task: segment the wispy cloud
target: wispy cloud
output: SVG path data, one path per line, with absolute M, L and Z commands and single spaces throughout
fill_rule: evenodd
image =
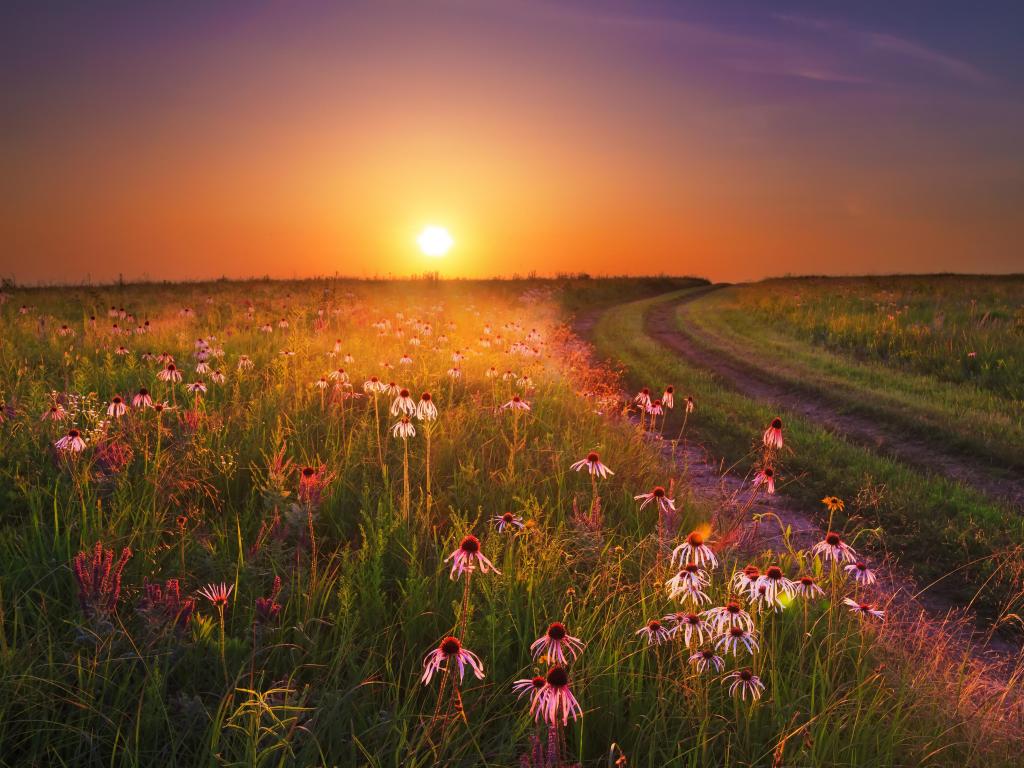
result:
M 774 19 L 788 25 L 818 32 L 827 32 L 869 50 L 892 55 L 915 62 L 936 72 L 943 73 L 961 81 L 978 84 L 989 81 L 989 75 L 971 63 L 940 51 L 918 41 L 892 34 L 859 28 L 841 20 L 790 14 L 773 14 Z

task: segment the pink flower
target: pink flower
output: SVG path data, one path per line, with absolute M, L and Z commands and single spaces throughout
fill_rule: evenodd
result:
M 550 661 L 567 665 L 566 650 L 574 661 L 583 650 L 585 645 L 579 638 L 569 635 L 564 624 L 560 622 L 552 622 L 543 635 L 531 644 L 532 657 L 536 659 L 543 654 L 547 656 Z
M 227 586 L 224 581 L 219 584 L 210 584 L 199 590 L 199 594 L 207 599 L 219 609 L 223 609 L 227 604 L 230 596 L 233 590 L 233 585 Z
M 634 634 L 640 636 L 645 636 L 649 645 L 659 645 L 671 639 L 673 632 L 660 621 L 656 619 L 652 619 L 643 627 Z
M 429 652 L 424 659 L 424 672 L 421 679 L 424 685 L 429 684 L 434 674 L 443 668 L 447 669 L 446 663 L 453 658 L 456 663 L 459 683 L 463 681 L 466 668 L 470 668 L 478 679 L 484 679 L 484 674 L 482 662 L 476 654 L 462 647 L 461 643 L 457 638 L 449 636 L 443 639 L 437 648 Z
M 532 700 L 530 711 L 534 716 L 536 721 L 542 719 L 553 727 L 561 720 L 563 726 L 568 724 L 570 717 L 574 720 L 583 716 L 583 710 L 569 688 L 570 680 L 564 667 L 556 664 L 549 669 L 545 678 L 545 684 Z
M 869 603 L 861 603 L 849 598 L 844 598 L 844 602 L 849 608 L 852 613 L 859 614 L 863 616 L 880 619 L 884 619 L 885 611 L 877 608 Z
M 765 431 L 763 435 L 763 442 L 766 448 L 780 449 L 783 447 L 782 420 L 777 417 L 772 420 L 769 426 Z
M 452 561 L 450 576 L 453 580 L 464 573 L 470 573 L 478 567 L 481 573 L 486 573 L 490 570 L 499 575 L 501 573 L 481 552 L 479 539 L 472 535 L 467 535 L 461 541 L 459 547 L 448 556 L 444 562 Z
M 675 512 L 674 499 L 668 498 L 665 488 L 661 486 L 655 486 L 650 492 L 634 496 L 635 500 L 641 501 L 640 508 L 641 510 L 653 502 L 655 502 L 662 513 Z
M 684 543 L 675 548 L 672 554 L 671 561 L 673 565 L 677 560 L 681 563 L 693 562 L 699 565 L 706 563 L 712 568 L 716 568 L 718 564 L 717 558 L 713 552 L 706 544 L 703 534 L 697 531 L 693 531 L 688 536 Z
M 585 459 L 576 462 L 571 465 L 571 469 L 577 471 L 581 471 L 585 469 L 591 474 L 604 478 L 615 473 L 600 462 L 599 454 L 591 451 Z
M 768 494 L 774 494 L 775 490 L 775 477 L 774 470 L 770 467 L 766 466 L 757 472 L 753 479 L 754 488 L 765 486 Z
M 854 562 L 856 559 L 856 552 L 848 545 L 844 542 L 839 534 L 830 531 L 826 535 L 824 539 L 813 546 L 811 550 L 812 554 L 823 556 L 826 560 L 830 560 L 835 563 L 846 562 Z
M 80 433 L 77 429 L 70 429 L 66 435 L 59 439 L 54 444 L 56 449 L 61 452 L 73 453 L 80 453 L 86 448 L 86 444 Z

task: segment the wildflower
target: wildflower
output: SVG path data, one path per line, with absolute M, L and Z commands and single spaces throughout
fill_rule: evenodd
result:
M 844 569 L 855 581 L 863 586 L 867 586 L 875 583 L 876 579 L 875 575 L 867 566 L 865 562 L 860 561 L 855 562 L 844 566 Z
M 233 590 L 234 586 L 227 586 L 224 581 L 219 584 L 210 584 L 199 590 L 199 594 L 207 599 L 220 610 L 227 606 L 229 598 Z
M 668 498 L 665 488 L 661 486 L 655 486 L 650 492 L 634 496 L 635 500 L 642 501 L 639 508 L 642 510 L 652 502 L 656 503 L 660 512 L 667 514 L 675 511 L 674 499 Z
M 377 376 L 373 376 L 363 384 L 363 389 L 365 393 L 370 394 L 380 393 L 386 390 L 386 385 L 382 382 L 381 382 Z
M 654 399 L 645 409 L 646 413 L 652 416 L 660 416 L 664 415 L 664 411 L 662 407 L 661 399 Z
M 449 368 L 447 372 L 447 376 L 452 379 L 456 380 L 460 379 L 462 375 L 461 370 L 458 366 L 454 366 L 456 367 Z
M 339 368 L 329 374 L 329 378 L 332 380 L 343 383 L 347 383 L 351 380 L 345 369 Z
M 161 381 L 175 383 L 182 381 L 182 375 L 173 362 L 168 362 L 164 368 L 157 374 L 157 378 Z
M 794 593 L 795 587 L 794 583 L 785 576 L 781 568 L 776 565 L 770 565 L 759 578 L 757 584 L 765 587 L 767 599 L 773 601 L 782 594 L 792 597 Z
M 586 646 L 579 638 L 569 635 L 564 624 L 560 622 L 551 622 L 544 634 L 531 644 L 531 652 L 534 660 L 545 654 L 550 661 L 561 664 L 567 664 L 566 650 L 574 661 Z
M 517 694 L 517 698 L 521 698 L 528 693 L 530 694 L 531 709 L 540 693 L 546 683 L 546 677 L 538 675 L 532 678 L 521 679 L 516 681 L 512 684 L 513 691 Z
M 461 541 L 459 547 L 448 556 L 444 562 L 453 561 L 450 574 L 450 578 L 454 580 L 463 573 L 471 573 L 478 566 L 481 573 L 486 573 L 490 570 L 499 575 L 502 573 L 481 553 L 479 539 L 472 535 L 467 535 Z
M 674 406 L 674 387 L 670 385 L 665 388 L 665 389 L 661 399 L 662 405 L 667 409 L 672 409 Z
M 702 591 L 702 587 L 709 583 L 710 579 L 695 563 L 689 563 L 672 578 L 667 581 L 665 586 L 671 599 L 680 599 L 691 598 L 697 604 L 710 603 L 710 598 Z
M 301 501 L 314 506 L 319 504 L 324 490 L 333 478 L 334 474 L 327 471 L 326 467 L 322 466 L 317 467 L 305 466 L 300 472 L 298 492 L 298 496 Z
M 415 415 L 417 409 L 417 405 L 410 395 L 409 390 L 404 388 L 399 391 L 397 396 L 392 403 L 390 409 L 391 416 L 399 416 L 401 413 L 407 417 Z
M 569 688 L 570 680 L 567 672 L 563 666 L 555 665 L 549 669 L 545 678 L 545 684 L 540 691 L 533 699 L 530 710 L 537 720 L 543 718 L 549 725 L 555 726 L 561 718 L 562 726 L 567 725 L 570 718 L 575 719 L 583 716 L 582 709 Z
M 663 621 L 674 624 L 673 633 L 683 632 L 684 642 L 688 647 L 694 640 L 700 644 L 711 638 L 711 627 L 701 614 L 694 612 L 680 612 L 663 617 Z
M 114 418 L 119 418 L 125 414 L 127 410 L 127 407 L 123 400 L 120 396 L 113 396 L 107 410 L 108 415 Z
M 634 402 L 643 409 L 646 410 L 651 404 L 650 389 L 644 386 L 634 398 Z
M 843 603 L 847 605 L 852 613 L 858 614 L 869 617 L 880 619 L 884 619 L 885 611 L 877 608 L 871 604 L 858 602 L 849 598 L 844 598 Z
M 132 399 L 132 406 L 136 408 L 152 407 L 153 401 L 148 389 L 144 387 L 139 389 Z
M 243 371 L 250 370 L 254 367 L 254 363 L 249 356 L 244 354 L 239 356 L 237 367 L 239 371 Z
M 416 416 L 419 421 L 435 421 L 438 417 L 438 411 L 436 406 L 433 401 L 432 395 L 428 392 L 423 392 L 416 409 Z
M 226 377 L 224 373 L 219 369 L 215 369 L 210 375 L 211 381 L 216 384 L 222 384 L 226 382 Z
M 634 634 L 638 635 L 642 635 L 646 637 L 649 645 L 659 645 L 671 639 L 672 635 L 671 630 L 662 624 L 662 622 L 656 619 L 652 619 L 643 627 Z
M 523 518 L 510 512 L 506 512 L 501 515 L 490 518 L 495 525 L 499 533 L 503 533 L 506 529 L 522 530 L 525 526 Z
M 520 395 L 516 394 L 508 402 L 501 406 L 501 410 L 512 410 L 531 411 L 531 406 L 527 402 L 521 399 Z
M 55 402 L 42 414 L 41 419 L 43 421 L 61 421 L 67 418 L 67 413 L 61 404 Z
M 113 550 L 105 548 L 101 540 L 97 542 L 91 554 L 85 551 L 80 551 L 73 561 L 73 571 L 79 586 L 79 601 L 84 614 L 90 618 L 98 618 L 114 612 L 120 595 L 122 572 L 132 553 L 130 548 L 124 546 L 115 564 Z
M 397 438 L 408 439 L 415 436 L 416 432 L 415 428 L 408 415 L 403 415 L 399 421 L 394 424 L 391 431 L 393 436 Z
M 830 531 L 821 542 L 816 543 L 811 549 L 812 554 L 817 555 L 821 555 L 825 559 L 834 563 L 853 562 L 856 560 L 856 552 L 842 540 L 841 536 L 837 533 Z
M 822 596 L 824 593 L 820 586 L 818 586 L 814 578 L 808 575 L 804 575 L 799 578 L 796 583 L 795 592 L 797 595 L 805 599 L 812 599 Z
M 61 452 L 78 453 L 82 452 L 86 448 L 86 444 L 78 429 L 70 429 L 66 435 L 55 442 L 54 445 L 57 450 Z
M 750 616 L 736 600 L 730 600 L 723 606 L 710 609 L 703 613 L 705 620 L 709 622 L 717 633 L 721 633 L 733 626 L 737 626 L 753 631 L 753 622 Z
M 765 431 L 763 435 L 763 442 L 765 447 L 769 448 L 780 449 L 783 447 L 782 422 L 781 418 L 776 417 L 771 422 L 769 426 Z
M 754 653 L 759 647 L 756 637 L 752 630 L 739 626 L 732 626 L 722 633 L 716 642 L 715 647 L 733 655 L 738 657 L 741 647 L 745 648 L 748 653 Z
M 599 454 L 595 452 L 590 452 L 585 459 L 576 462 L 571 465 L 571 469 L 578 471 L 585 469 L 592 475 L 596 475 L 602 478 L 604 478 L 615 473 L 600 461 Z
M 703 534 L 697 531 L 693 531 L 687 537 L 683 544 L 676 547 L 672 552 L 671 563 L 680 562 L 693 562 L 699 565 L 706 563 L 712 568 L 716 568 L 718 564 L 717 558 L 713 552 L 706 544 Z
M 484 679 L 483 664 L 476 654 L 464 648 L 457 638 L 449 636 L 443 639 L 437 648 L 429 652 L 424 659 L 424 672 L 421 679 L 424 685 L 429 684 L 434 674 L 442 669 L 450 659 L 454 659 L 457 665 L 459 683 L 463 681 L 466 668 L 470 668 L 478 679 Z
M 189 384 L 186 387 L 187 392 L 194 394 L 207 393 L 207 387 L 203 381 L 197 381 Z
M 698 672 L 703 673 L 710 671 L 721 672 L 724 667 L 725 663 L 724 659 L 708 649 L 704 649 L 694 653 L 689 657 L 688 662 L 696 668 Z
M 281 592 L 282 586 L 281 577 L 276 575 L 272 587 L 271 591 L 268 597 L 258 597 L 255 602 L 256 616 L 256 622 L 260 624 L 271 624 L 276 622 L 282 607 L 276 600 Z
M 738 692 L 742 700 L 746 700 L 747 694 L 751 695 L 752 700 L 756 700 L 760 698 L 764 690 L 764 686 L 759 677 L 748 669 L 742 669 L 731 673 L 723 678 L 723 684 L 732 681 L 729 687 L 729 695 L 735 696 Z
M 770 467 L 766 466 L 758 471 L 753 478 L 753 483 L 755 488 L 766 486 L 766 490 L 768 494 L 774 494 L 775 490 L 775 477 L 774 470 Z
M 761 574 L 759 568 L 752 564 L 745 567 L 742 571 L 738 571 L 734 573 L 731 583 L 733 589 L 741 595 L 745 593 L 752 599 L 755 594 L 755 588 Z
M 821 500 L 829 512 L 843 511 L 846 508 L 843 500 L 835 496 L 830 496 L 825 497 Z
M 685 413 L 689 414 L 693 412 L 695 408 L 694 400 L 692 396 L 686 396 Z

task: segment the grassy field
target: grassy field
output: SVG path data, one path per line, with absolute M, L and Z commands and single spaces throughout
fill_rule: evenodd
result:
M 946 275 L 849 278 L 810 278 L 769 280 L 736 292 L 734 309 L 773 326 L 778 330 L 862 360 L 879 361 L 892 368 L 930 376 L 939 381 L 966 384 L 1014 402 L 1019 423 L 1024 392 L 1024 275 L 995 277 L 983 276 Z
M 1024 468 L 1024 401 L 1010 399 L 973 383 L 950 381 L 933 375 L 912 371 L 894 361 L 862 360 L 858 356 L 833 351 L 809 342 L 796 326 L 772 322 L 756 308 L 762 306 L 764 290 L 779 291 L 760 284 L 721 290 L 678 308 L 680 325 L 692 331 L 702 343 L 796 389 L 837 401 L 845 411 L 862 413 L 886 424 L 894 424 L 924 439 L 959 449 L 962 454 L 990 459 L 994 468 L 1018 471 Z
M 973 490 L 848 441 L 795 414 L 782 412 L 734 391 L 711 374 L 688 365 L 645 334 L 644 319 L 655 305 L 676 300 L 678 293 L 620 305 L 603 315 L 594 334 L 599 351 L 625 362 L 634 386 L 674 383 L 679 393 L 693 395 L 700 409 L 688 420 L 689 435 L 709 445 L 730 464 L 737 464 L 741 475 L 757 467 L 750 426 L 781 416 L 793 438 L 794 452 L 775 467 L 786 493 L 809 509 L 816 508 L 824 489 L 851 502 L 845 514 L 862 525 L 877 530 L 871 546 L 878 552 L 890 554 L 917 576 L 923 587 L 939 580 L 942 592 L 958 604 L 974 604 L 988 619 L 1013 621 L 1020 608 L 1019 547 L 1024 540 L 1021 517 L 1008 507 Z M 731 308 L 732 295 L 711 294 L 684 307 L 681 321 L 691 326 L 704 341 L 740 356 L 750 351 L 736 350 L 735 336 L 714 335 L 722 327 L 713 320 L 719 301 Z M 771 365 L 772 375 L 802 377 L 804 386 L 818 387 L 815 363 L 788 353 Z M 922 410 L 928 408 L 927 390 L 918 397 L 903 394 Z M 822 381 L 840 377 L 822 361 Z M 679 427 L 670 420 L 665 431 L 670 434 Z M 760 343 L 741 341 L 751 347 Z
M 1017 735 L 1004 719 L 1010 689 L 993 689 L 984 671 L 919 618 L 890 607 L 884 618 L 849 609 L 842 598 L 876 607 L 886 596 L 853 581 L 824 555 L 802 550 L 744 555 L 716 537 L 717 508 L 685 489 L 658 449 L 617 413 L 621 379 L 591 362 L 562 326 L 563 311 L 650 295 L 659 283 L 581 281 L 488 283 L 258 282 L 12 291 L 0 308 L 0 499 L 0 765 L 132 766 L 251 765 L 491 766 L 628 765 L 1014 765 L 1020 756 Z M 984 543 L 972 532 L 951 536 L 963 514 L 995 531 L 1003 513 L 978 499 L 848 451 L 798 423 L 787 425 L 786 465 L 835 463 L 836 470 L 803 479 L 808 495 L 845 494 L 868 469 L 889 486 L 877 519 L 914 521 L 913 510 L 952 520 L 941 535 L 947 562 L 963 565 Z M 745 455 L 759 442 L 767 415 L 647 346 L 637 328 L 650 298 L 606 313 L 597 333 L 603 349 L 635 364 L 635 376 L 693 392 L 700 403 L 692 423 Z M 821 596 L 737 594 L 733 573 L 751 563 L 817 579 Z M 706 598 L 668 594 L 672 548 L 700 543 L 691 530 L 709 541 L 719 566 L 696 569 Z M 753 636 L 719 627 L 694 636 L 649 621 L 723 606 L 732 595 L 748 616 Z M 586 644 L 577 657 L 530 653 L 553 621 Z M 478 656 L 483 674 L 458 678 L 451 637 Z M 453 573 L 451 554 L 474 555 L 476 546 L 496 567 Z M 636 499 L 658 484 L 679 493 L 676 511 Z M 912 529 L 888 537 L 889 547 L 933 555 Z M 616 473 L 603 478 L 572 468 L 593 450 Z M 436 648 L 451 653 L 426 685 L 423 665 Z M 692 655 L 715 650 L 723 668 L 701 671 Z M 518 696 L 512 683 L 536 676 L 544 685 Z M 754 676 L 745 697 L 731 687 L 740 673 Z M 846 538 L 858 548 L 870 543 L 850 522 Z M 534 690 L 553 707 L 530 716 Z M 580 710 L 566 706 L 563 666 Z M 726 653 L 725 642 L 758 644 Z

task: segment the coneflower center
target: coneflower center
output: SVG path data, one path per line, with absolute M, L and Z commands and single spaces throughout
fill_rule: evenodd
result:
M 769 566 L 767 569 L 765 574 L 767 578 L 774 580 L 778 580 L 783 577 L 783 573 L 780 567 L 776 566 Z
M 447 656 L 452 656 L 457 654 L 461 649 L 461 643 L 456 637 L 447 637 L 440 643 L 440 650 Z
M 695 531 L 688 535 L 687 542 L 693 547 L 698 547 L 703 545 L 704 541 L 704 537 L 698 532 Z
M 462 540 L 460 544 L 460 549 L 467 554 L 474 554 L 480 551 L 480 542 L 475 536 L 469 535 Z
M 775 418 L 771 423 L 772 428 L 777 430 L 782 428 L 782 420 L 779 418 Z
M 548 637 L 553 640 L 561 640 L 565 638 L 567 634 L 567 630 L 563 624 L 559 622 L 550 623 L 547 633 Z
M 652 492 L 654 497 L 659 498 L 664 497 L 666 493 L 664 488 L 660 486 L 656 486 Z
M 590 452 L 587 457 L 587 461 L 590 463 L 597 463 L 599 460 L 599 455 L 595 452 Z
M 565 669 L 560 666 L 554 666 L 547 672 L 546 679 L 547 684 L 555 688 L 559 688 L 567 686 L 569 681 L 568 675 Z
M 829 532 L 825 539 L 827 544 L 834 547 L 839 545 L 841 542 L 841 538 L 838 534 Z

